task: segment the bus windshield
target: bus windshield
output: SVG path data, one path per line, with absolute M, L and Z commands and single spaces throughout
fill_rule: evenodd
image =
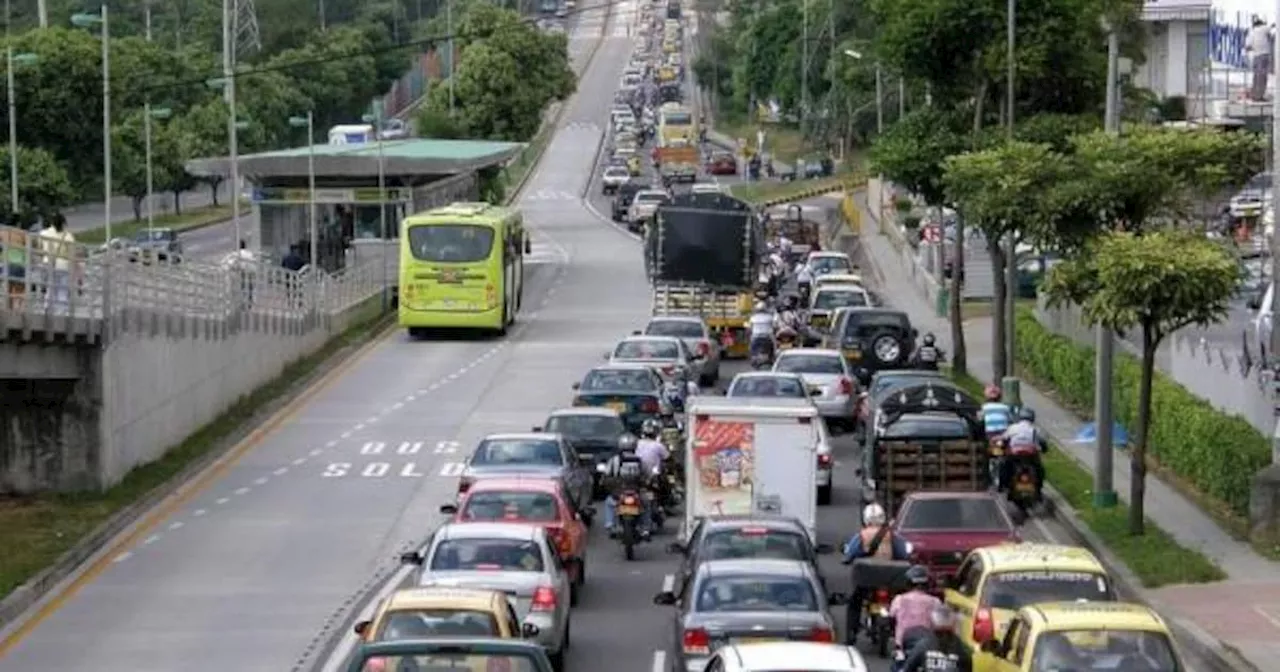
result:
M 687 112 L 667 112 L 663 114 L 663 123 L 667 125 L 676 126 L 687 126 L 692 124 L 692 115 Z
M 417 261 L 444 263 L 471 263 L 489 259 L 494 244 L 495 232 L 494 228 L 487 225 L 465 224 L 442 224 L 424 224 L 412 226 L 408 229 L 408 243 L 413 256 Z

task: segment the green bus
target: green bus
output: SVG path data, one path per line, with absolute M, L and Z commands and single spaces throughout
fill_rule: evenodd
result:
M 461 202 L 409 216 L 401 223 L 398 321 L 414 337 L 419 337 L 431 328 L 488 329 L 502 336 L 515 321 L 522 302 L 525 254 L 529 244 L 519 210 L 477 202 Z

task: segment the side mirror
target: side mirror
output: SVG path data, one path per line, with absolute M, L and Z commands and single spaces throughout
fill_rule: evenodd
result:
M 448 504 L 444 504 L 439 507 L 440 514 L 452 515 L 456 515 L 458 512 L 458 505 L 450 503 Z
M 848 604 L 849 598 L 847 594 L 837 592 L 829 595 L 828 602 L 830 606 L 839 606 Z
M 424 564 L 425 559 L 421 553 L 416 551 L 413 551 L 400 554 L 400 560 L 402 564 L 420 565 Z
M 607 361 L 607 360 L 611 359 L 611 355 L 612 356 L 610 352 L 607 352 L 603 353 L 602 358 Z
M 356 623 L 353 628 L 354 633 L 363 638 L 371 625 L 371 621 L 365 620 Z
M 575 391 L 580 389 L 581 387 L 581 383 L 579 382 L 575 382 L 571 384 L 571 389 L 575 390 Z
M 815 546 L 815 552 L 819 555 L 826 555 L 834 553 L 835 549 L 833 545 L 825 543 L 820 543 Z
M 657 594 L 653 599 L 653 604 L 661 606 L 670 606 L 676 604 L 676 596 L 671 591 L 665 591 Z
M 678 542 L 671 542 L 667 547 L 667 552 L 671 554 L 678 554 L 682 555 L 687 552 L 687 548 L 682 543 Z
M 543 427 L 539 426 L 533 426 L 531 429 L 532 432 L 539 433 L 544 432 Z
M 540 633 L 540 628 L 530 623 L 524 623 L 521 627 L 521 634 L 523 638 L 536 638 Z
M 1003 656 L 1003 653 L 1001 643 L 994 639 L 989 639 L 980 643 L 979 647 L 981 651 L 996 656 Z
M 631 335 L 637 336 L 642 335 L 642 331 L 640 330 L 632 330 Z

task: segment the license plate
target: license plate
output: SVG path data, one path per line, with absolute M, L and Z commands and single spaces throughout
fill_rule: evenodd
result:
M 640 515 L 640 507 L 633 505 L 620 505 L 618 508 L 618 515 L 627 516 L 636 516 Z
M 861 351 L 856 349 L 843 349 L 843 354 L 846 358 L 853 359 L 860 359 L 861 355 Z
M 606 404 L 606 407 L 620 413 L 625 413 L 627 409 L 627 404 L 623 402 L 611 402 Z

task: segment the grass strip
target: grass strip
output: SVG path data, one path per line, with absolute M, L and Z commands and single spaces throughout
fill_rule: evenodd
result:
M 730 186 L 730 192 L 734 197 L 750 203 L 757 204 L 779 200 L 787 200 L 804 197 L 816 191 L 834 191 L 845 189 L 849 183 L 849 175 L 825 178 L 784 182 L 778 181 L 763 181 L 738 183 Z
M 1129 507 L 1122 501 L 1113 508 L 1093 508 L 1093 476 L 1055 443 L 1052 449 L 1042 457 L 1047 481 L 1059 492 L 1080 518 L 1139 579 L 1146 588 L 1178 584 L 1209 583 L 1226 579 L 1226 574 L 1203 554 L 1180 545 L 1172 536 L 1148 519 L 1144 536 L 1133 536 L 1128 533 Z M 966 373 L 951 372 L 951 377 L 958 385 L 980 398 L 983 392 L 983 384 Z
M 181 214 L 168 214 L 154 217 L 154 227 L 173 229 L 179 232 L 203 227 L 231 219 L 231 209 L 230 205 L 196 207 Z M 113 238 L 131 238 L 139 232 L 148 229 L 148 222 L 144 219 L 117 222 L 113 223 L 111 233 Z M 93 244 L 100 244 L 106 241 L 106 229 L 100 227 L 83 231 L 76 234 L 77 242 Z M 242 205 L 242 216 L 247 213 L 252 206 L 247 202 Z
M 366 341 L 379 331 L 389 318 L 381 314 L 380 299 L 376 296 L 360 307 L 352 324 L 347 330 L 333 338 L 318 351 L 291 364 L 276 378 L 243 397 L 226 411 L 158 459 L 131 470 L 120 483 L 105 491 L 0 498 L 0 537 L 5 543 L 5 550 L 0 555 L 0 599 L 56 562 L 64 554 L 114 515 L 165 484 L 198 461 L 225 447 L 250 425 L 251 420 L 273 411 L 281 400 L 297 389 L 298 384 L 315 372 L 340 350 Z

